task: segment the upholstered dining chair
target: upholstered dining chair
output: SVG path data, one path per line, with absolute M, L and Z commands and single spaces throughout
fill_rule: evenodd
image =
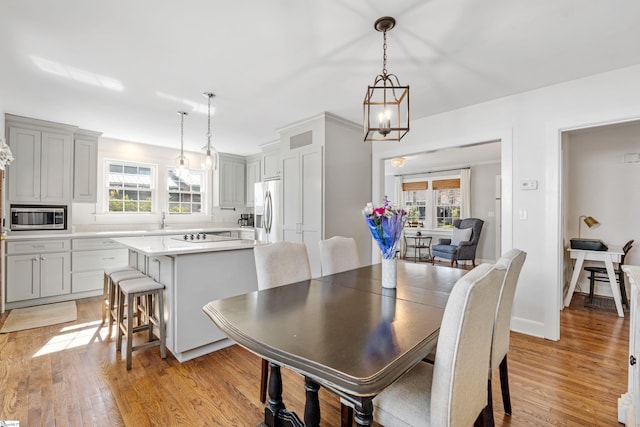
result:
M 311 270 L 305 243 L 299 243 L 282 241 L 265 245 L 259 245 L 254 248 L 254 254 L 258 286 L 258 290 L 263 290 L 311 279 Z M 263 404 L 266 400 L 266 396 L 268 377 L 268 361 L 263 358 L 261 371 L 260 400 Z
M 333 274 L 349 270 L 355 269 L 361 266 L 356 243 L 353 238 L 339 236 L 335 236 L 328 239 L 322 240 L 319 243 L 321 264 L 322 268 L 322 274 L 325 275 Z
M 491 355 L 491 360 L 488 379 L 488 403 L 486 425 L 490 427 L 494 425 L 491 382 L 493 374 L 498 369 L 500 373 L 500 382 L 505 414 L 511 415 L 511 405 L 508 381 L 507 354 L 509 350 L 511 314 L 515 292 L 520 273 L 527 255 L 523 250 L 513 249 L 505 253 L 497 262 L 496 265 L 506 269 L 506 273 L 498 301 L 493 332 Z
M 625 274 L 622 270 L 622 266 L 625 262 L 625 258 L 627 254 L 633 246 L 634 240 L 629 240 L 623 247 L 623 255 L 621 256 L 620 263 L 616 266 L 615 271 L 621 294 L 621 303 L 629 308 L 629 304 L 626 292 L 625 278 Z M 583 269 L 589 273 L 589 282 L 590 284 L 589 301 L 593 301 L 594 291 L 596 281 L 609 283 L 608 273 L 605 267 L 597 266 L 587 266 Z
M 488 400 L 486 371 L 489 367 L 492 335 L 496 309 L 506 270 L 500 265 L 481 264 L 464 276 L 454 285 L 445 309 L 439 335 L 435 364 L 419 363 L 374 399 L 374 420 L 387 427 L 402 426 L 470 426 L 477 422 L 482 423 Z
M 433 245 L 431 249 L 433 258 L 437 257 L 449 260 L 452 266 L 463 260 L 471 260 L 474 268 L 476 266 L 475 261 L 476 251 L 484 221 L 476 218 L 468 218 L 466 219 L 458 219 L 453 221 L 453 233 L 451 239 L 441 238 L 437 245 Z

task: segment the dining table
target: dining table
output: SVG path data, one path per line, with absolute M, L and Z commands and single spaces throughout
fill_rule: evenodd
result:
M 340 396 L 358 426 L 370 426 L 373 421 L 373 398 L 426 357 L 436 346 L 444 309 L 453 286 L 468 271 L 449 267 L 397 261 L 397 284 L 395 288 L 382 288 L 381 264 L 376 264 L 278 287 L 212 301 L 203 306 L 203 311 L 220 330 L 239 345 L 269 361 L 270 375 L 268 388 L 269 394 L 261 426 L 319 426 L 321 420 L 318 392 L 320 386 Z M 304 375 L 306 397 L 303 421 L 293 412 L 287 410 L 282 398 L 281 366 Z

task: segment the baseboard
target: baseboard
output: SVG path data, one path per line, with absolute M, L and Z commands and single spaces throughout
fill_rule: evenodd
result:
M 527 319 L 516 317 L 512 317 L 511 322 L 511 331 L 517 332 L 541 338 L 545 338 L 544 331 L 544 323 L 540 322 L 532 321 Z

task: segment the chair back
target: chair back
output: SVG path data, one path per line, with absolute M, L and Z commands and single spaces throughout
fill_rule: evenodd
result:
M 510 340 L 510 327 L 513 302 L 518 279 L 527 254 L 523 251 L 518 249 L 512 249 L 506 253 L 498 260 L 497 264 L 505 268 L 506 272 L 499 299 L 496 313 L 493 336 L 493 340 L 491 358 L 491 364 L 489 375 L 498 367 L 508 352 Z
M 311 279 L 311 272 L 306 245 L 302 243 L 288 242 L 283 241 L 264 245 L 259 245 L 254 248 L 254 254 L 258 285 L 258 289 L 262 290 L 297 282 Z
M 340 236 L 335 236 L 328 239 L 319 241 L 321 263 L 322 267 L 322 274 L 325 275 L 333 274 L 361 267 L 356 243 L 354 239 Z
M 623 247 L 623 254 L 621 257 L 620 265 L 624 265 L 624 262 L 626 255 L 632 247 L 634 240 L 629 240 Z
M 463 277 L 454 285 L 445 309 L 439 335 L 431 389 L 430 426 L 471 426 L 488 402 L 487 381 L 486 371 L 489 367 L 492 333 L 498 299 L 506 271 L 502 265 L 481 264 Z
M 465 219 L 458 219 L 453 221 L 454 226 L 459 229 L 463 229 L 472 228 L 472 233 L 469 240 L 473 245 L 477 245 L 483 227 L 484 221 L 480 219 L 476 218 L 467 218 Z

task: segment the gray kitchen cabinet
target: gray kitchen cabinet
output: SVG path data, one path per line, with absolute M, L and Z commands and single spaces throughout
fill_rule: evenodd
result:
M 272 180 L 280 178 L 280 155 L 278 147 L 273 148 L 265 149 L 263 153 L 262 166 L 262 181 Z
M 6 114 L 6 126 L 8 130 L 8 142 L 15 160 L 8 166 L 8 202 L 69 203 L 71 199 L 71 160 L 72 136 L 77 127 L 21 117 Z
M 255 183 L 261 182 L 261 164 L 262 156 L 252 156 L 247 158 L 246 171 L 246 206 L 250 207 L 254 206 L 255 188 Z
M 280 186 L 282 190 L 280 201 L 281 240 L 305 242 L 314 278 L 320 276 L 320 258 L 318 241 L 335 236 L 351 237 L 355 239 L 360 259 L 364 261 L 371 259 L 371 237 L 361 213 L 366 203 L 371 201 L 371 144 L 362 144 L 362 129 L 360 125 L 326 112 L 280 129 Z
M 97 190 L 97 151 L 98 139 L 101 133 L 80 129 L 74 133 L 73 180 L 73 202 L 95 203 Z
M 57 239 L 55 240 L 46 240 L 22 242 L 8 242 L 7 247 L 6 268 L 7 266 L 6 302 L 10 303 L 69 294 L 71 290 L 71 261 L 69 249 L 69 239 Z
M 80 238 L 72 240 L 72 256 L 71 260 L 72 274 L 72 281 L 71 285 L 72 293 L 76 294 L 86 292 L 91 292 L 96 295 L 101 293 L 103 288 L 104 270 L 105 268 L 128 265 L 128 251 L 127 249 L 108 238 Z
M 246 190 L 245 179 L 246 161 L 244 157 L 230 154 L 219 153 L 219 164 L 218 169 L 214 175 L 214 204 L 222 208 L 240 207 L 245 206 L 245 194 Z

